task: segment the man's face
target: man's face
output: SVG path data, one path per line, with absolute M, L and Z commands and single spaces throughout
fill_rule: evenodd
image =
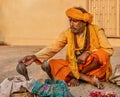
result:
M 72 19 L 74 18 L 69 18 L 70 26 L 71 29 L 74 34 L 82 33 L 83 32 L 86 25 L 86 23 L 80 20 Z

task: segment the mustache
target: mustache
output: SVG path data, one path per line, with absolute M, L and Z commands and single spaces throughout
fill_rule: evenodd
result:
M 72 26 L 70 28 L 74 30 L 76 30 L 76 28 Z

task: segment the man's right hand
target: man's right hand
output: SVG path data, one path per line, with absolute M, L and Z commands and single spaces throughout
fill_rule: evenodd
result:
M 19 59 L 19 63 L 22 63 L 26 66 L 31 65 L 34 61 L 38 60 L 36 56 L 34 55 L 30 55 L 26 56 L 20 60 Z

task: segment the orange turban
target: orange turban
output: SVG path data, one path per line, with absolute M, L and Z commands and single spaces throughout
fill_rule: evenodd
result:
M 78 20 L 83 20 L 85 22 L 91 23 L 93 18 L 93 16 L 89 13 L 84 13 L 80 10 L 75 8 L 71 8 L 67 10 L 66 13 L 67 16 Z

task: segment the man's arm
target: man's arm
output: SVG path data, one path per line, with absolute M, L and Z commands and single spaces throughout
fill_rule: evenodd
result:
M 108 54 L 110 57 L 113 53 L 113 49 L 107 38 L 105 34 L 104 29 L 99 29 L 98 32 L 98 36 L 101 48 L 108 53 Z
M 45 60 L 47 60 L 53 56 L 61 50 L 66 44 L 67 43 L 66 32 L 62 33 L 61 33 L 55 43 L 41 50 L 35 54 L 33 55 L 28 55 L 19 60 L 18 63 L 22 63 L 26 66 L 30 65 L 34 62 L 38 63 L 36 64 L 40 64 Z
M 37 58 L 38 59 L 42 62 L 45 60 L 47 60 L 52 57 L 62 49 L 64 48 L 67 42 L 66 33 L 64 32 L 60 34 L 58 38 L 55 42 L 54 44 L 53 42 L 53 44 L 46 47 L 35 54 L 35 55 Z

